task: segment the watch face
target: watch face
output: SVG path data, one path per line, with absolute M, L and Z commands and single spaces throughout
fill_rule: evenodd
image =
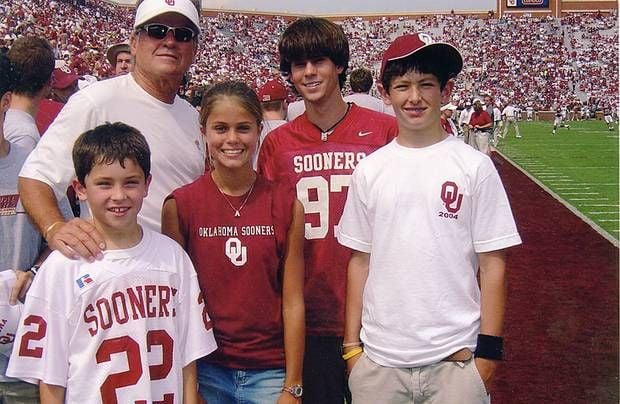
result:
M 293 389 L 293 395 L 298 398 L 302 396 L 303 394 L 303 387 L 301 386 L 295 386 L 291 389 Z

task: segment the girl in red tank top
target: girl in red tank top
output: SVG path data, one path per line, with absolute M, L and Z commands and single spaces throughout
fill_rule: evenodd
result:
M 300 396 L 305 332 L 303 292 L 304 272 L 303 249 L 303 209 L 293 190 L 271 182 L 256 173 L 252 167 L 252 158 L 257 149 L 262 122 L 261 105 L 254 91 L 242 82 L 229 81 L 215 84 L 205 92 L 201 109 L 201 125 L 205 135 L 211 169 L 196 181 L 174 191 L 163 204 L 162 232 L 178 241 L 192 258 L 211 318 L 218 347 L 217 351 L 198 362 L 198 382 L 201 395 L 209 402 L 296 403 Z

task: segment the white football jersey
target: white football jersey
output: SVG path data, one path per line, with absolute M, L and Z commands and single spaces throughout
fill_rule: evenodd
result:
M 0 271 L 0 355 L 8 358 L 10 355 L 21 312 L 22 306 L 20 302 L 13 306 L 9 304 L 10 292 L 16 280 L 16 276 L 13 270 Z
M 130 249 L 105 251 L 103 260 L 91 263 L 70 260 L 55 251 L 46 261 L 37 275 L 26 300 L 7 374 L 16 377 L 31 377 L 47 383 L 66 387 L 65 402 L 70 403 L 181 403 L 183 399 L 182 367 L 216 349 L 212 328 L 199 288 L 195 271 L 189 258 L 175 242 L 145 228 L 142 241 Z

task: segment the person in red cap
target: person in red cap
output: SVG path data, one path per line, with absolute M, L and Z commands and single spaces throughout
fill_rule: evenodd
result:
M 304 253 L 306 265 L 305 301 L 307 334 L 302 386 L 283 386 L 287 390 L 307 403 L 342 404 L 347 394 L 345 364 L 341 356 L 341 348 L 344 325 L 344 305 L 346 278 L 346 266 L 351 252 L 337 243 L 334 232 L 343 208 L 351 173 L 359 161 L 390 141 L 396 134 L 396 120 L 390 116 L 343 101 L 341 90 L 345 82 L 349 59 L 349 44 L 342 28 L 329 20 L 318 18 L 301 18 L 290 25 L 279 40 L 280 70 L 303 98 L 305 113 L 271 132 L 261 147 L 258 160 L 258 172 L 273 181 L 289 185 L 297 194 L 305 209 L 305 234 Z
M 10 108 L 7 112 L 4 126 L 5 136 L 7 140 L 15 144 L 25 147 L 30 150 L 34 149 L 40 139 L 40 134 L 35 122 L 35 118 L 41 102 L 47 95 L 50 90 L 50 81 L 54 63 L 53 51 L 49 43 L 44 38 L 32 37 L 21 37 L 16 40 L 9 51 L 8 56 L 16 70 L 18 79 L 14 89 Z
M 337 232 L 338 241 L 353 251 L 348 268 L 344 354 L 350 373 L 349 383 L 354 403 L 489 403 L 489 383 L 502 354 L 502 330 L 505 300 L 505 260 L 503 250 L 521 242 L 500 178 L 490 158 L 446 133 L 440 122 L 440 107 L 449 101 L 456 77 L 464 64 L 459 51 L 449 44 L 434 42 L 429 35 L 419 33 L 398 37 L 384 53 L 381 69 L 381 91 L 385 101 L 393 106 L 399 126 L 398 138 L 360 162 L 354 171 L 345 207 Z
M 62 64 L 53 70 L 52 77 L 52 82 L 51 97 L 53 100 L 62 104 L 66 104 L 71 96 L 79 90 L 78 83 L 80 76 L 76 74 L 66 64 Z
M 257 165 L 258 152 L 265 138 L 271 131 L 280 126 L 287 123 L 286 119 L 287 109 L 288 89 L 278 80 L 271 79 L 264 84 L 258 89 L 258 97 L 261 103 L 263 114 L 262 128 L 259 140 L 258 148 L 256 154 L 253 159 L 253 165 L 255 169 Z

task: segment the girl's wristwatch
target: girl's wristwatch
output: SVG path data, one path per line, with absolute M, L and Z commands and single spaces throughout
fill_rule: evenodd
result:
M 303 393 L 303 389 L 302 385 L 298 384 L 297 385 L 289 386 L 283 386 L 281 390 L 289 393 L 298 399 L 302 397 Z

